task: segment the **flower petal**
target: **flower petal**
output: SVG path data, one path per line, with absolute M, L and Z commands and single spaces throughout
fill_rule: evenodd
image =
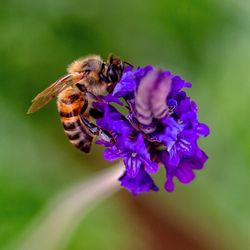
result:
M 175 185 L 173 181 L 173 177 L 169 175 L 167 176 L 167 180 L 164 187 L 165 187 L 165 189 L 169 192 L 173 192 L 175 187 Z
M 181 164 L 183 165 L 178 166 L 176 169 L 175 175 L 181 183 L 186 184 L 190 183 L 195 177 L 195 175 L 191 167 L 187 166 L 189 165 Z
M 185 87 L 190 88 L 192 87 L 192 84 L 188 82 L 187 82 L 184 80 L 179 76 L 173 76 L 172 81 L 173 82 L 172 87 L 172 91 L 178 92 L 179 91 L 183 88 Z
M 104 158 L 105 159 L 109 161 L 113 161 L 118 159 L 122 157 L 123 156 L 120 152 L 119 154 L 118 151 L 116 147 L 112 147 L 114 148 L 109 148 L 105 149 L 105 150 L 103 154 Z
M 124 158 L 124 164 L 125 164 L 128 177 L 135 178 L 139 172 L 141 164 L 142 164 L 140 160 L 139 161 L 138 157 L 129 156 Z
M 210 134 L 210 130 L 208 126 L 207 125 L 203 123 L 199 123 L 198 128 L 197 126 L 197 131 L 198 135 L 206 137 L 207 136 Z
M 157 191 L 159 190 L 157 186 L 155 184 L 150 176 L 141 168 L 140 169 L 140 170 L 136 177 L 134 178 L 129 177 L 126 171 L 124 173 L 119 179 L 121 183 L 121 185 L 131 192 L 134 195 L 136 195 L 143 192 L 149 192 L 150 190 Z

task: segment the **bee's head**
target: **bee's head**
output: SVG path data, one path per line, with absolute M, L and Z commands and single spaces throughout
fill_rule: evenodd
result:
M 111 56 L 110 54 L 106 63 L 103 63 L 101 72 L 100 76 L 103 82 L 105 82 L 108 84 L 107 91 L 110 92 L 114 89 L 115 85 L 121 78 L 125 67 L 129 65 L 129 66 L 133 67 L 132 65 L 128 63 L 123 61 L 118 57 L 115 56 L 111 54 Z

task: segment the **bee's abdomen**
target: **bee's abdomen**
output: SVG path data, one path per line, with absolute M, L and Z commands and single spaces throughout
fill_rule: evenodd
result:
M 69 140 L 75 147 L 84 152 L 89 153 L 93 137 L 89 132 L 87 128 L 81 123 L 80 118 L 80 112 L 87 104 L 83 98 L 80 94 L 72 94 L 68 91 L 66 91 L 60 95 L 58 99 L 58 109 L 60 116 L 60 118 L 64 128 L 64 130 Z

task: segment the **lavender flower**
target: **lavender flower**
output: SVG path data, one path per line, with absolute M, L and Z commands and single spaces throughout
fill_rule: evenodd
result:
M 174 75 L 170 72 L 156 69 L 151 66 L 135 69 L 127 68 L 124 74 L 111 93 L 100 101 L 94 103 L 93 106 L 103 112 L 103 117 L 96 120 L 96 122 L 99 128 L 112 136 L 113 140 L 107 141 L 101 137 L 96 143 L 104 145 L 104 159 L 112 161 L 118 159 L 122 159 L 125 166 L 124 174 L 119 179 L 122 185 L 134 195 L 143 192 L 147 192 L 151 190 L 158 191 L 158 188 L 150 176 L 157 172 L 160 162 L 166 170 L 166 178 L 165 189 L 171 193 L 174 189 L 174 178 L 177 178 L 181 183 L 186 184 L 190 183 L 195 177 L 195 170 L 202 169 L 208 157 L 198 146 L 197 141 L 201 136 L 205 137 L 209 135 L 209 129 L 206 125 L 199 122 L 197 115 L 198 109 L 196 103 L 190 99 L 182 89 L 185 87 L 189 88 L 193 85 Z M 126 112 L 121 112 L 116 109 L 112 103 L 122 106 L 125 101 L 126 105 Z

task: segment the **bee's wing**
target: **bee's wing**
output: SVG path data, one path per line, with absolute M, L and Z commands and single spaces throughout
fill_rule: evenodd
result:
M 83 73 L 76 72 L 62 77 L 55 82 L 43 91 L 36 96 L 32 101 L 32 104 L 28 110 L 27 114 L 33 113 L 34 112 L 40 109 L 50 102 L 52 100 L 62 91 L 66 88 L 71 86 L 79 81 L 83 78 L 84 74 L 85 73 Z

